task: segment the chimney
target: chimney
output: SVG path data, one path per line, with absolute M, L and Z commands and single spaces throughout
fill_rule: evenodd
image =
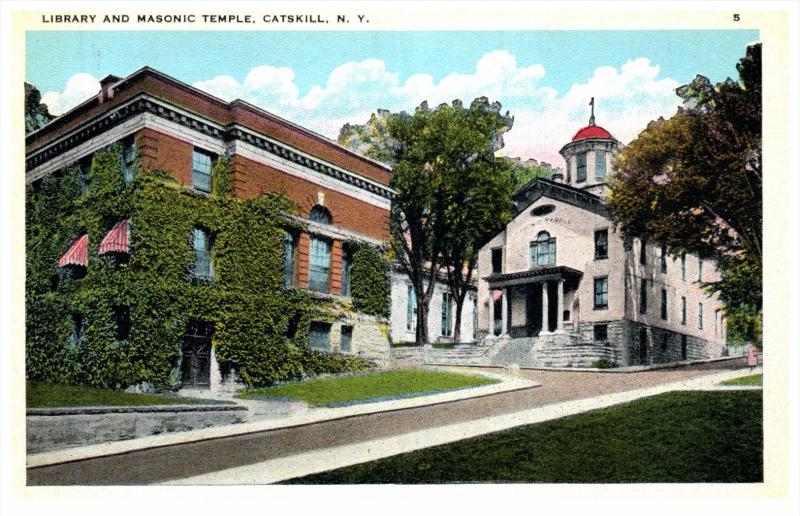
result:
M 100 103 L 113 98 L 114 92 L 112 85 L 120 81 L 120 78 L 114 75 L 110 74 L 100 80 L 100 86 L 99 99 Z

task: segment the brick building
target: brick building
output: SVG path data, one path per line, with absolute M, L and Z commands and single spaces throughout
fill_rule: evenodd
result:
M 388 218 L 393 193 L 389 185 L 392 171 L 384 165 L 354 153 L 321 136 L 240 100 L 225 102 L 146 66 L 123 79 L 109 75 L 101 81 L 101 92 L 26 137 L 26 183 L 35 189 L 41 179 L 76 163 L 85 163 L 97 151 L 113 143 L 122 143 L 125 174 L 131 174 L 130 166 L 137 158 L 142 170 L 155 169 L 168 170 L 185 189 L 201 195 L 211 192 L 211 169 L 216 159 L 226 154 L 230 159 L 229 185 L 232 195 L 248 199 L 266 192 L 282 193 L 299 207 L 298 220 L 306 229 L 289 237 L 285 243 L 286 287 L 307 290 L 322 300 L 349 304 L 350 242 L 382 248 L 389 237 Z M 386 321 L 352 311 L 332 324 L 311 324 L 311 346 L 319 349 L 352 353 L 381 362 L 387 361 L 389 345 Z M 184 385 L 217 387 L 222 381 L 209 338 L 200 330 L 185 339 L 184 362 L 202 370 L 197 374 L 183 371 Z M 86 263 L 87 245 L 83 237 L 64 250 L 60 265 Z M 103 244 L 126 250 L 128 225 L 115 227 Z M 207 236 L 200 231 L 193 237 L 197 253 L 208 247 Z M 214 263 L 203 264 L 205 273 L 210 274 Z

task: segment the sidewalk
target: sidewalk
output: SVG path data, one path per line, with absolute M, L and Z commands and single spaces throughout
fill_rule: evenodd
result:
M 755 371 L 744 369 L 714 374 L 645 388 L 548 405 L 509 414 L 433 428 L 342 446 L 320 449 L 240 467 L 225 469 L 205 474 L 164 482 L 165 485 L 198 485 L 269 484 L 320 472 L 375 460 L 424 448 L 445 444 L 523 425 L 530 425 L 632 401 L 641 398 L 679 390 L 750 390 L 751 388 L 720 386 L 720 382 L 762 371 L 760 367 Z
M 221 393 L 213 398 L 223 400 L 230 400 L 247 407 L 251 414 L 251 422 L 206 428 L 198 430 L 171 433 L 32 454 L 27 455 L 27 467 L 37 467 L 120 454 L 134 451 L 267 431 L 301 426 L 370 414 L 384 413 L 454 402 L 539 387 L 539 382 L 481 370 L 480 375 L 499 380 L 499 383 L 455 390 L 434 394 L 377 402 L 370 402 L 335 408 L 309 408 L 298 402 L 270 402 L 234 399 L 232 393 Z M 437 370 L 454 371 L 454 368 L 436 367 Z M 213 397 L 205 393 L 202 397 L 207 398 Z

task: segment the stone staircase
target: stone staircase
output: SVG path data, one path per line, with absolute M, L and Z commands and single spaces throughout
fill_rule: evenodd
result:
M 471 366 L 487 366 L 491 364 L 491 347 L 467 344 L 465 345 L 457 345 L 450 349 L 443 349 L 433 348 L 426 350 L 424 363 L 430 365 Z
M 491 360 L 491 364 L 495 366 L 508 366 L 515 364 L 524 367 L 533 367 L 537 365 L 535 360 L 534 349 L 538 339 L 533 337 L 502 340 L 498 339 L 494 346 L 497 348 Z

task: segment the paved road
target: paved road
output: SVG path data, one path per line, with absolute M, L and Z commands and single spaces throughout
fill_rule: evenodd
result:
M 744 359 L 634 373 L 601 373 L 522 370 L 519 375 L 541 382 L 542 387 L 437 405 L 310 424 L 304 426 L 208 440 L 42 467 L 28 469 L 27 485 L 135 485 L 148 484 L 252 464 L 316 449 L 355 443 L 484 417 L 498 415 L 559 402 L 636 389 L 742 367 Z

